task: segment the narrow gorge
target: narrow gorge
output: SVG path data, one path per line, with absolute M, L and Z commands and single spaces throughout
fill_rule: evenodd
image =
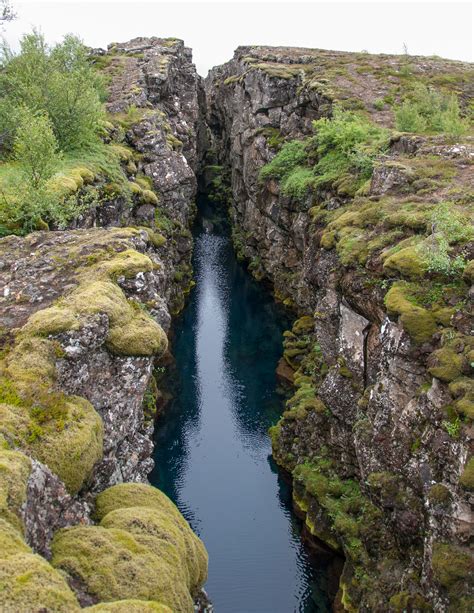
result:
M 473 602 L 472 511 L 473 493 L 472 427 L 474 344 L 472 338 L 474 139 L 470 117 L 474 92 L 473 65 L 434 57 L 390 56 L 278 47 L 239 47 L 231 60 L 201 79 L 183 42 L 176 39 L 142 38 L 88 51 L 88 62 L 104 81 L 107 91 L 101 141 L 120 163 L 120 173 L 90 158 L 66 165 L 48 181 L 48 189 L 82 203 L 80 213 L 62 225 L 39 220 L 28 234 L 0 220 L 0 413 L 0 608 L 5 611 L 118 611 L 288 613 L 292 611 L 472 611 Z M 427 123 L 437 104 L 440 112 L 433 129 Z M 9 175 L 0 172 L 3 199 Z

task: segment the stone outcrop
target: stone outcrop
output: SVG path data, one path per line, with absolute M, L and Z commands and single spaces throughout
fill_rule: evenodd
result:
M 82 198 L 92 185 L 96 198 L 71 229 L 35 232 L 25 237 L 10 236 L 0 241 L 0 306 L 2 315 L 0 371 L 1 515 L 2 607 L 8 610 L 74 611 L 91 604 L 100 611 L 101 601 L 117 600 L 115 609 L 134 610 L 192 611 L 207 574 L 207 555 L 203 546 L 168 498 L 145 483 L 152 466 L 153 396 L 159 393 L 153 379 L 153 362 L 167 351 L 167 333 L 173 314 L 181 308 L 190 284 L 192 239 L 190 229 L 195 209 L 198 129 L 200 121 L 198 99 L 200 84 L 188 49 L 176 39 L 141 39 L 95 52 L 94 61 L 103 60 L 102 69 L 111 71 L 108 123 L 104 126 L 104 137 L 121 160 L 126 178 L 114 183 L 106 171 L 95 175 L 85 167 L 72 178 L 60 178 Z M 115 505 L 100 517 L 93 511 L 97 494 L 105 493 Z M 19 595 L 15 583 L 28 567 L 32 575 Z M 112 486 L 132 482 L 116 497 Z M 110 572 L 116 573 L 111 594 Z M 52 566 L 33 552 L 53 561 Z M 89 568 L 95 571 L 88 581 Z
M 441 295 L 428 294 L 444 282 L 429 274 L 414 245 L 429 235 L 431 210 L 445 200 L 463 216 L 472 200 L 472 138 L 452 144 L 444 138 L 393 134 L 385 154 L 376 161 L 371 180 L 355 194 L 348 178 L 316 188 L 309 187 L 300 199 L 285 194 L 277 178 L 260 179 L 260 169 L 273 159 L 284 143 L 313 136 L 312 121 L 332 114 L 334 108 L 362 110 L 379 127 L 393 128 L 393 103 L 399 101 L 411 79 L 434 85 L 455 83 L 463 106 L 472 98 L 472 67 L 458 62 L 412 57 L 408 68 L 403 57 L 264 47 L 241 47 L 230 62 L 212 70 L 205 83 L 211 144 L 206 163 L 228 170 L 231 192 L 229 201 L 235 247 L 255 276 L 272 284 L 276 297 L 302 315 L 285 339 L 286 381 L 294 379 L 295 391 L 279 424 L 272 429 L 273 453 L 278 463 L 294 475 L 294 502 L 311 533 L 345 555 L 346 561 L 340 585 L 340 600 L 345 610 L 469 610 L 471 604 L 472 558 L 467 546 L 472 524 L 472 459 L 470 465 L 472 405 L 472 339 L 468 305 L 471 263 L 455 287 L 445 280 Z M 457 252 L 468 260 L 472 257 L 472 242 Z

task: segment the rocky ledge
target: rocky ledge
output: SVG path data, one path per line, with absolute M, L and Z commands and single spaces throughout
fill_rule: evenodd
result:
M 74 611 L 85 607 L 93 611 L 194 611 L 207 575 L 207 552 L 168 497 L 146 483 L 153 464 L 151 435 L 159 391 L 152 374 L 155 361 L 167 351 L 167 333 L 172 315 L 181 308 L 190 285 L 192 240 L 189 228 L 194 215 L 196 184 L 199 80 L 183 43 L 174 39 L 141 39 L 96 52 L 92 59 L 109 77 L 108 121 L 104 126 L 104 140 L 121 160 L 124 173 L 116 183 L 106 171 L 83 167 L 58 178 L 62 189 L 74 192 L 88 204 L 72 229 L 36 232 L 24 237 L 11 236 L 0 240 L 0 307 L 2 315 L 0 369 L 0 475 L 1 489 L 0 514 L 2 610 Z M 87 195 L 92 187 L 95 194 L 92 207 Z
M 210 188 L 228 196 L 235 248 L 257 278 L 271 284 L 277 298 L 296 310 L 300 317 L 285 337 L 285 354 L 279 372 L 293 394 L 280 421 L 271 431 L 274 459 L 293 475 L 295 508 L 305 520 L 307 531 L 346 557 L 337 604 L 346 611 L 422 610 L 465 611 L 472 610 L 472 554 L 467 544 L 472 530 L 472 495 L 473 341 L 469 302 L 472 297 L 472 233 L 462 229 L 472 227 L 474 141 L 471 136 L 407 134 L 394 131 L 395 116 L 405 96 L 440 90 L 447 101 L 454 91 L 463 110 L 472 99 L 473 65 L 433 58 L 384 56 L 286 48 L 240 47 L 231 61 L 211 71 L 205 83 L 211 144 L 207 158 Z M 361 148 L 334 158 L 337 139 L 329 155 L 318 130 L 329 130 L 332 118 L 356 140 L 362 131 L 368 137 Z M 371 169 L 363 178 L 353 170 L 363 155 Z M 372 158 L 364 156 L 380 136 L 384 144 Z

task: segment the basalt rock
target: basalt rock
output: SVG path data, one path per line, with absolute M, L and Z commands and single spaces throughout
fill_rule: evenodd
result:
M 472 603 L 468 534 L 472 529 L 471 496 L 460 480 L 472 447 L 470 418 L 455 408 L 456 397 L 468 398 L 457 385 L 473 371 L 465 360 L 472 346 L 468 309 L 469 284 L 461 281 L 454 297 L 415 300 L 413 292 L 418 283 L 426 297 L 432 283 L 413 241 L 425 239 L 430 230 L 430 209 L 447 198 L 464 211 L 464 196 L 472 199 L 472 138 L 451 144 L 442 136 L 393 135 L 385 154 L 376 161 L 371 181 L 355 196 L 342 183 L 309 190 L 300 199 L 283 194 L 278 179 L 260 180 L 260 171 L 288 141 L 312 136 L 312 120 L 332 115 L 334 107 L 363 111 L 378 126 L 393 128 L 394 115 L 386 99 L 403 95 L 403 61 L 399 57 L 341 53 L 296 48 L 240 47 L 230 62 L 212 70 L 205 82 L 211 145 L 208 162 L 226 168 L 230 176 L 230 209 L 235 247 L 256 277 L 273 284 L 275 296 L 303 316 L 285 338 L 286 380 L 294 379 L 295 391 L 280 422 L 271 431 L 274 458 L 294 476 L 294 504 L 305 517 L 308 531 L 347 556 L 338 600 L 349 611 L 468 610 Z M 467 105 L 473 91 L 461 75 L 472 75 L 472 67 L 461 62 L 411 57 L 410 78 L 432 82 L 465 81 L 459 90 L 461 105 Z M 443 564 L 460 564 L 457 577 L 444 575 Z M 473 257 L 469 244 L 462 253 Z
M 90 514 L 97 494 L 114 485 L 129 482 L 145 484 L 152 466 L 153 407 L 144 400 L 149 390 L 159 396 L 152 374 L 155 360 L 165 353 L 172 314 L 180 310 L 190 283 L 192 240 L 190 230 L 195 208 L 200 83 L 187 48 L 177 39 L 139 39 L 96 53 L 112 71 L 108 108 L 110 121 L 104 137 L 121 157 L 128 183 L 118 185 L 89 171 L 87 179 L 101 197 L 70 228 L 5 238 L 0 241 L 1 334 L 0 381 L 1 502 L 0 521 L 3 594 L 0 607 L 10 610 L 71 610 L 113 599 L 119 602 L 114 610 L 146 609 L 146 599 L 153 610 L 169 611 L 163 602 L 168 600 L 175 610 L 192 611 L 207 573 L 207 555 L 202 544 L 164 494 L 135 537 L 131 532 L 137 525 L 103 528 L 91 525 L 97 519 Z M 31 550 L 50 560 L 52 543 L 64 529 L 90 535 L 92 550 L 76 562 L 83 568 L 93 567 L 109 544 L 118 554 L 113 594 L 91 588 L 79 572 L 59 573 Z M 155 488 L 141 485 L 142 506 L 153 503 Z M 131 583 L 128 569 L 118 570 L 125 555 L 135 576 Z M 96 534 L 102 530 L 107 536 L 96 555 Z M 155 540 L 149 549 L 142 543 L 154 532 Z M 151 560 L 156 572 L 145 568 L 141 560 Z M 25 584 L 25 589 L 14 591 L 19 576 Z M 132 583 L 137 588 L 135 600 L 128 592 Z M 79 201 L 83 182 L 79 176 L 77 190 Z M 187 575 L 182 568 L 185 561 L 190 567 Z M 111 587 L 106 576 L 103 589 Z

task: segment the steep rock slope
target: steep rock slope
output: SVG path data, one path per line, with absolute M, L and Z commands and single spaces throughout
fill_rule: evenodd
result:
M 470 136 L 454 142 L 443 136 L 388 135 L 386 151 L 375 161 L 371 179 L 356 186 L 351 175 L 341 173 L 323 184 L 311 186 L 312 177 L 295 196 L 281 186 L 286 164 L 293 162 L 287 156 L 273 174 L 259 179 L 261 168 L 272 160 L 285 142 L 312 136 L 312 120 L 333 116 L 334 108 L 358 112 L 375 126 L 393 128 L 394 108 L 418 82 L 449 92 L 455 91 L 464 109 L 472 98 L 472 66 L 435 58 L 377 56 L 287 48 L 239 47 L 232 61 L 211 71 L 205 83 L 211 144 L 206 161 L 213 173 L 219 172 L 221 184 L 230 173 L 230 208 L 235 246 L 257 278 L 272 282 L 276 296 L 302 315 L 286 338 L 285 361 L 278 370 L 296 389 L 279 424 L 272 429 L 274 458 L 294 475 L 294 505 L 305 518 L 308 530 L 347 557 L 341 583 L 340 599 L 345 610 L 377 611 L 414 609 L 467 610 L 472 606 L 472 558 L 467 546 L 472 524 L 472 484 L 471 435 L 472 405 L 472 322 L 468 314 L 472 264 L 465 267 L 464 277 L 448 278 L 431 271 L 418 245 L 437 244 L 435 224 L 449 209 L 460 226 L 472 224 L 474 146 Z M 307 140 L 301 176 L 306 180 L 319 155 Z M 472 243 L 466 243 L 467 234 L 450 248 L 464 262 L 472 257 Z
M 192 241 L 189 229 L 194 210 L 199 81 L 188 51 L 180 40 L 142 39 L 96 53 L 106 71 L 110 63 L 121 65 L 110 73 L 109 121 L 103 135 L 120 157 L 128 180 L 114 183 L 109 175 L 83 168 L 72 176 L 60 177 L 61 184 L 82 196 L 92 185 L 99 196 L 75 224 L 76 229 L 36 232 L 24 237 L 9 236 L 0 241 L 1 329 L 2 354 L 0 358 L 1 515 L 2 606 L 7 610 L 71 611 L 103 601 L 118 601 L 116 609 L 194 611 L 193 602 L 207 576 L 207 553 L 173 504 L 161 493 L 145 484 L 151 467 L 152 431 L 157 388 L 152 375 L 154 360 L 166 351 L 171 314 L 181 308 L 189 285 Z M 100 492 L 107 511 L 93 511 Z

